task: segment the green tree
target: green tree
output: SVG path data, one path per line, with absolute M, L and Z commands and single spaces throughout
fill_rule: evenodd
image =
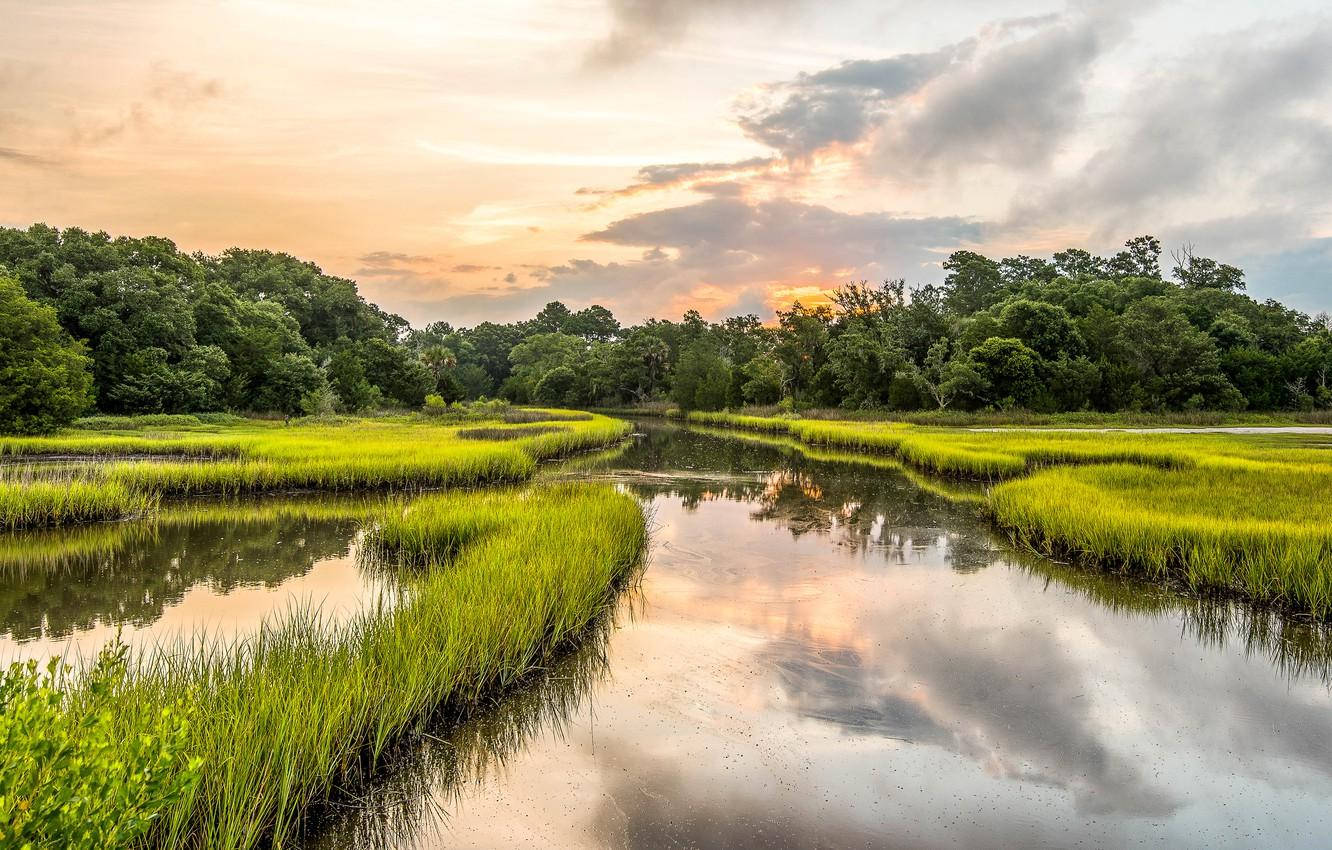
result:
M 1194 327 L 1175 304 L 1166 296 L 1143 298 L 1131 306 L 1124 314 L 1120 323 L 1118 349 L 1124 362 L 1134 370 L 1133 402 L 1147 409 L 1178 409 L 1204 407 L 1215 409 L 1236 409 L 1244 406 L 1243 398 L 1221 371 L 1218 353 L 1212 339 L 1204 332 Z
M 1224 264 L 1212 259 L 1195 255 L 1193 245 L 1186 245 L 1172 252 L 1172 258 L 1175 262 L 1172 272 L 1173 277 L 1186 289 L 1213 289 L 1225 291 L 1245 290 L 1244 272 L 1233 265 Z
M 783 367 L 783 386 L 795 401 L 804 401 L 814 388 L 817 378 L 827 359 L 826 346 L 833 317 L 832 310 L 826 305 L 807 307 L 797 300 L 787 311 L 778 311 L 779 328 L 774 354 Z
M 969 352 L 969 358 L 984 382 L 986 399 L 999 408 L 1020 407 L 1029 407 L 1041 391 L 1041 360 L 1039 354 L 1025 345 L 1018 339 L 996 337 L 989 339 Z
M 756 353 L 739 371 L 744 379 L 742 385 L 742 400 L 747 403 L 758 405 L 769 405 L 777 403 L 782 398 L 782 371 L 777 361 L 769 355 Z
M 1084 352 L 1085 346 L 1077 327 L 1065 309 L 1059 306 L 1023 298 L 1006 302 L 998 317 L 1000 329 L 1004 337 L 1018 339 L 1046 359 L 1055 359 L 1061 356 L 1078 356 Z
M 969 358 L 950 355 L 951 344 L 947 338 L 941 336 L 929 349 L 922 365 L 912 367 L 911 374 L 921 394 L 937 405 L 940 410 L 946 409 L 959 398 L 982 400 L 988 388 L 984 379 Z
M 941 264 L 946 274 L 942 288 L 944 292 L 944 302 L 948 310 L 957 316 L 968 316 L 992 306 L 1002 298 L 1005 288 L 999 264 L 988 258 L 971 251 L 956 251 Z
M 326 368 L 329 385 L 338 398 L 344 410 L 353 412 L 363 410 L 372 405 L 376 399 L 374 388 L 367 378 L 363 364 L 352 344 L 343 339 L 330 356 Z
M 672 393 L 675 401 L 683 410 L 715 411 L 725 407 L 731 382 L 730 366 L 706 340 L 700 339 L 687 347 L 681 354 L 677 366 Z
M 17 280 L 0 276 L 0 433 L 34 434 L 51 432 L 67 424 L 89 406 L 92 378 L 89 369 L 91 362 L 80 344 L 72 340 L 59 324 L 54 309 L 31 301 Z
M 537 402 L 557 405 L 567 403 L 578 377 L 572 368 L 565 366 L 556 366 L 545 373 L 536 383 L 532 392 L 532 399 Z

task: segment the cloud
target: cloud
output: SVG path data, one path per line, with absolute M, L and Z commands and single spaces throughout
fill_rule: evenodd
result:
M 30 166 L 45 166 L 54 164 L 55 160 L 14 148 L 0 146 L 0 160 Z
M 739 99 L 737 122 L 745 134 L 791 159 L 804 158 L 832 144 L 852 144 L 864 138 L 895 101 L 914 92 L 975 49 L 973 39 L 929 53 L 906 54 L 880 60 L 849 61 L 813 74 L 801 74 L 793 81 L 765 86 L 756 94 Z
M 221 97 L 224 93 L 224 87 L 220 78 L 204 77 L 189 71 L 180 70 L 160 62 L 154 64 L 149 73 L 148 96 L 175 109 L 188 108 Z
M 678 251 L 675 267 L 705 270 L 711 282 L 750 281 L 807 276 L 834 284 L 843 272 L 878 267 L 907 274 L 941 258 L 958 245 L 981 238 L 980 224 L 958 217 L 906 218 L 887 213 L 844 213 L 822 206 L 784 199 L 754 202 L 722 197 L 680 207 L 649 212 L 616 221 L 600 231 L 583 235 L 582 240 L 645 248 L 672 247 Z
M 984 28 L 978 35 L 927 53 L 902 54 L 882 59 L 851 61 L 768 86 L 737 101 L 737 121 L 743 133 L 796 162 L 829 148 L 855 146 L 876 173 L 916 179 L 934 169 L 953 171 L 977 165 L 996 164 L 1027 169 L 1046 164 L 1083 115 L 1083 89 L 1095 61 L 1129 31 L 1123 9 L 1075 8 L 1063 14 L 1006 20 Z
M 1252 297 L 1259 299 L 1273 298 L 1289 307 L 1314 313 L 1332 311 L 1332 302 L 1328 299 L 1332 290 L 1332 238 L 1307 239 L 1288 251 L 1268 253 L 1255 252 L 1237 257 L 1235 262 L 1246 271 L 1247 290 Z
M 486 318 L 521 319 L 555 297 L 574 307 L 602 303 L 628 322 L 696 307 L 711 317 L 737 312 L 769 315 L 774 306 L 783 306 L 793 293 L 825 291 L 850 279 L 934 275 L 939 261 L 952 249 L 980 238 L 981 224 L 961 218 L 905 218 L 886 213 L 851 214 L 789 200 L 751 202 L 730 198 L 714 198 L 697 203 L 628 217 L 585 236 L 581 240 L 643 249 L 640 259 L 608 263 L 580 257 L 562 264 L 532 266 L 527 273 L 537 285 L 517 285 L 517 275 L 507 288 L 442 297 L 431 304 L 440 316 L 458 325 Z
M 483 271 L 497 270 L 501 267 L 468 263 L 455 264 L 450 270 L 452 273 L 465 274 L 475 273 Z
M 1265 25 L 1216 39 L 1136 81 L 1104 145 L 1077 170 L 1014 207 L 1012 219 L 1046 222 L 1075 214 L 1092 216 L 1099 232 L 1121 231 L 1153 219 L 1162 220 L 1182 231 L 1207 229 L 1207 219 L 1190 225 L 1192 217 L 1205 210 L 1210 220 L 1216 209 L 1239 209 L 1224 228 L 1233 237 L 1262 235 L 1267 244 L 1307 236 L 1314 221 L 1309 212 L 1325 204 L 1332 171 L 1332 24 L 1320 22 L 1297 27 Z
M 150 67 L 142 96 L 108 117 L 106 112 L 91 111 L 76 118 L 69 131 L 69 144 L 75 147 L 96 147 L 112 142 L 131 132 L 143 134 L 161 131 L 179 124 L 185 117 L 199 110 L 209 103 L 224 96 L 225 91 L 221 79 L 206 77 L 159 62 Z
M 609 34 L 593 46 L 584 57 L 585 65 L 594 68 L 610 68 L 631 64 L 681 40 L 687 33 L 693 20 L 704 15 L 762 13 L 766 16 L 792 9 L 801 4 L 802 0 L 607 0 L 612 22 Z
M 362 255 L 356 259 L 363 265 L 354 273 L 358 276 L 374 277 L 389 276 L 407 276 L 416 277 L 429 270 L 420 267 L 433 267 L 436 261 L 434 257 L 379 250 Z
M 729 179 L 717 184 L 717 178 L 727 178 L 764 173 L 777 164 L 778 160 L 772 157 L 754 157 L 734 162 L 676 163 L 643 166 L 638 170 L 635 182 L 618 189 L 609 190 L 585 188 L 579 189 L 575 194 L 586 195 L 598 195 L 608 198 L 636 195 L 643 192 L 673 188 L 689 185 L 699 189 L 730 183 Z

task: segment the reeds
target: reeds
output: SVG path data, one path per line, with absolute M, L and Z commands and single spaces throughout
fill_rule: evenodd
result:
M 981 480 L 993 484 L 985 495 L 966 493 L 1018 542 L 1049 554 L 1065 555 L 1086 564 L 1141 573 L 1158 580 L 1182 583 L 1193 590 L 1232 594 L 1322 618 L 1332 618 L 1332 458 L 1324 449 L 1303 447 L 1278 438 L 1220 434 L 1089 432 L 924 428 L 902 423 L 777 419 L 718 413 L 691 414 L 690 421 L 787 434 L 802 444 L 890 457 L 912 468 L 948 478 Z
M 149 493 L 134 491 L 116 482 L 74 481 L 0 482 L 0 532 L 28 528 L 40 528 L 78 523 L 121 519 L 145 513 L 157 505 L 157 497 Z
M 149 837 L 153 847 L 244 848 L 290 840 L 310 805 L 337 795 L 343 782 L 356 777 L 394 741 L 445 707 L 464 708 L 546 666 L 559 649 L 577 641 L 614 601 L 617 588 L 634 570 L 645 542 L 645 520 L 637 502 L 607 486 L 558 485 L 514 493 L 452 493 L 421 496 L 408 511 L 389 506 L 376 533 L 381 546 L 426 563 L 398 605 L 373 608 L 344 626 L 323 622 L 315 612 L 298 611 L 235 644 L 200 643 L 191 649 L 167 648 L 146 657 L 121 682 L 112 710 L 123 740 L 130 741 L 168 706 L 184 703 L 196 707 L 181 750 L 189 759 L 203 759 L 202 778 L 180 799 L 158 815 Z
M 458 428 L 406 422 L 356 421 L 349 424 L 282 427 L 244 425 L 207 434 L 114 437 L 73 433 L 56 437 L 0 439 L 0 454 L 74 454 L 111 458 L 117 455 L 187 455 L 197 459 L 128 462 L 111 460 L 86 467 L 71 485 L 36 481 L 19 484 L 0 483 L 0 529 L 16 529 L 125 518 L 143 513 L 161 496 L 218 495 L 301 490 L 339 491 L 436 488 L 514 483 L 530 479 L 541 460 L 610 445 L 629 433 L 629 423 L 600 416 L 562 421 L 556 430 L 531 433 L 532 425 L 496 423 L 495 430 L 517 432 L 516 439 L 459 439 Z
M 1124 465 L 1047 471 L 993 488 L 987 505 L 998 523 L 1020 542 L 1044 552 L 1061 554 L 1105 567 L 1136 571 L 1160 580 L 1177 580 L 1197 591 L 1230 593 L 1323 618 L 1332 617 L 1332 523 L 1327 522 L 1332 502 L 1332 469 L 1272 465 L 1256 469 L 1212 463 L 1192 470 L 1171 471 Z

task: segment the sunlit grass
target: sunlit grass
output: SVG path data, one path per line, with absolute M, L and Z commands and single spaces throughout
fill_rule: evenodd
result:
M 76 483 L 0 482 L 0 528 L 15 529 L 124 518 L 140 514 L 161 496 L 218 495 L 301 490 L 346 491 L 373 489 L 436 488 L 514 483 L 530 479 L 542 460 L 613 444 L 629 432 L 628 423 L 600 416 L 562 420 L 532 434 L 531 425 L 494 423 L 496 432 L 514 431 L 516 439 L 459 439 L 460 426 L 441 426 L 419 421 L 358 420 L 348 424 L 279 426 L 249 422 L 212 433 L 112 436 L 74 431 L 50 438 L 11 438 L 0 440 L 0 452 L 15 455 L 80 455 L 101 458 L 78 472 Z M 189 459 L 127 462 L 114 460 L 114 455 L 186 455 Z
M 404 507 L 393 501 L 380 506 L 370 532 L 378 549 L 418 565 L 402 573 L 407 590 L 398 605 L 372 607 L 345 625 L 327 622 L 308 609 L 267 624 L 257 635 L 232 643 L 201 642 L 192 647 L 166 646 L 139 659 L 120 684 L 111 708 L 121 740 L 132 741 L 158 717 L 164 706 L 186 704 L 195 707 L 181 752 L 204 765 L 200 782 L 158 816 L 149 838 L 155 847 L 244 848 L 290 841 L 310 805 L 336 795 L 343 782 L 363 772 L 393 742 L 443 708 L 469 706 L 547 666 L 559 650 L 574 643 L 614 604 L 617 589 L 633 572 L 645 543 L 645 520 L 637 501 L 606 486 L 566 484 L 505 492 L 427 493 Z
M 153 508 L 158 501 L 152 493 L 133 490 L 115 481 L 34 481 L 23 483 L 0 482 L 0 530 L 35 528 L 117 519 L 141 514 Z
M 996 520 L 1021 542 L 1047 552 L 1071 556 L 1105 566 L 1135 570 L 1160 579 L 1177 579 L 1199 591 L 1221 590 L 1325 617 L 1332 615 L 1332 524 L 1327 520 L 1332 506 L 1332 469 L 1274 464 L 1257 469 L 1213 464 L 1180 472 L 1125 465 L 1050 470 L 993 488 L 988 504 Z
M 1332 617 L 1332 455 L 1326 448 L 1302 446 L 1292 439 L 1229 434 L 1121 433 L 930 428 L 894 423 L 766 418 L 722 414 L 691 414 L 691 421 L 787 435 L 800 444 L 886 457 L 931 475 L 991 482 L 984 495 L 935 486 L 929 488 L 948 498 L 979 502 L 998 524 L 1024 545 L 1098 566 L 1137 571 L 1160 580 L 1177 581 L 1196 591 L 1231 593 L 1324 618 Z

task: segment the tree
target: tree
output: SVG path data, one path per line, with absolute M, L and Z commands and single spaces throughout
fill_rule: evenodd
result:
M 609 341 L 617 336 L 620 330 L 620 324 L 609 310 L 599 305 L 593 305 L 570 315 L 564 322 L 564 332 L 579 336 L 587 340 L 604 342 Z
M 782 365 L 784 386 L 795 401 L 804 401 L 826 361 L 826 346 L 833 317 L 831 309 L 826 304 L 808 308 L 796 300 L 787 311 L 777 311 L 779 330 L 774 354 Z
M 0 276 L 0 433 L 29 434 L 48 433 L 66 425 L 90 405 L 92 384 L 91 363 L 83 347 L 61 329 L 54 310 L 29 299 L 20 283 L 12 278 Z
M 1244 399 L 1221 372 L 1217 349 L 1210 337 L 1190 324 L 1179 308 L 1163 295 L 1141 299 L 1126 311 L 1120 324 L 1118 350 L 1124 361 L 1134 372 L 1133 401 L 1146 409 L 1182 409 L 1186 408 L 1237 409 L 1243 407 Z
M 1000 329 L 1003 336 L 1018 339 L 1046 359 L 1055 359 L 1061 356 L 1077 356 L 1083 353 L 1085 346 L 1077 327 L 1065 308 L 1024 298 L 1010 301 L 1005 304 L 999 316 Z
M 725 407 L 731 382 L 730 367 L 717 351 L 704 340 L 699 340 L 688 347 L 682 352 L 677 366 L 672 395 L 682 410 L 719 410 Z
M 1118 253 L 1105 264 L 1111 275 L 1117 278 L 1135 277 L 1159 279 L 1161 275 L 1160 258 L 1162 251 L 1160 241 L 1153 236 L 1145 235 L 1125 241 L 1125 250 Z
M 1213 289 L 1232 292 L 1245 289 L 1244 275 L 1243 271 L 1234 266 L 1217 262 L 1210 258 L 1196 256 L 1192 244 L 1186 244 L 1171 252 L 1175 264 L 1172 270 L 1172 275 L 1185 289 Z
M 566 367 L 576 374 L 587 350 L 587 343 L 579 337 L 564 333 L 552 332 L 532 335 L 514 347 L 509 354 L 512 367 L 512 382 L 509 392 L 524 398 L 532 398 L 537 384 L 543 376 L 557 368 Z
M 971 397 L 980 400 L 986 390 L 985 381 L 970 360 L 964 357 L 951 356 L 949 339 L 940 337 L 930 348 L 922 365 L 912 367 L 911 374 L 921 393 L 934 402 L 940 410 L 947 409 L 958 397 Z
M 343 410 L 354 412 L 366 409 L 376 401 L 375 389 L 367 378 L 364 366 L 354 347 L 350 341 L 343 339 L 335 348 L 326 365 L 326 371 L 329 385 L 340 401 Z
M 782 398 L 782 369 L 775 359 L 768 355 L 754 355 L 739 371 L 744 379 L 741 388 L 743 401 L 750 404 L 761 405 L 769 405 L 777 403 Z
M 943 283 L 944 301 L 949 311 L 958 316 L 968 316 L 992 306 L 1001 299 L 1005 288 L 999 264 L 988 258 L 971 251 L 956 251 L 941 264 L 947 274 Z
M 543 308 L 531 322 L 531 332 L 539 334 L 566 333 L 573 333 L 567 327 L 571 320 L 573 315 L 567 306 L 558 301 L 553 301 L 546 304 Z
M 271 374 L 261 390 L 254 398 L 254 409 L 282 413 L 289 416 L 305 413 L 303 402 L 318 393 L 328 390 L 328 386 L 318 366 L 307 356 L 288 353 L 273 361 Z
M 1041 356 L 1017 339 L 996 337 L 989 339 L 969 352 L 969 358 L 984 382 L 986 400 L 1002 409 L 1017 406 L 1029 407 L 1042 389 L 1039 377 L 1041 370 Z
M 577 376 L 573 369 L 566 366 L 557 366 L 544 374 L 536 383 L 532 393 L 532 400 L 547 404 L 563 404 L 567 402 L 570 393 L 574 386 Z
M 1105 262 L 1099 257 L 1093 255 L 1082 249 L 1071 248 L 1054 254 L 1053 259 L 1055 268 L 1059 276 L 1073 280 L 1102 277 L 1105 272 Z
M 889 404 L 889 394 L 893 379 L 907 364 L 905 354 L 886 323 L 858 317 L 853 319 L 847 328 L 830 341 L 827 347 L 827 364 L 843 397 L 843 404 L 852 407 L 882 406 Z

